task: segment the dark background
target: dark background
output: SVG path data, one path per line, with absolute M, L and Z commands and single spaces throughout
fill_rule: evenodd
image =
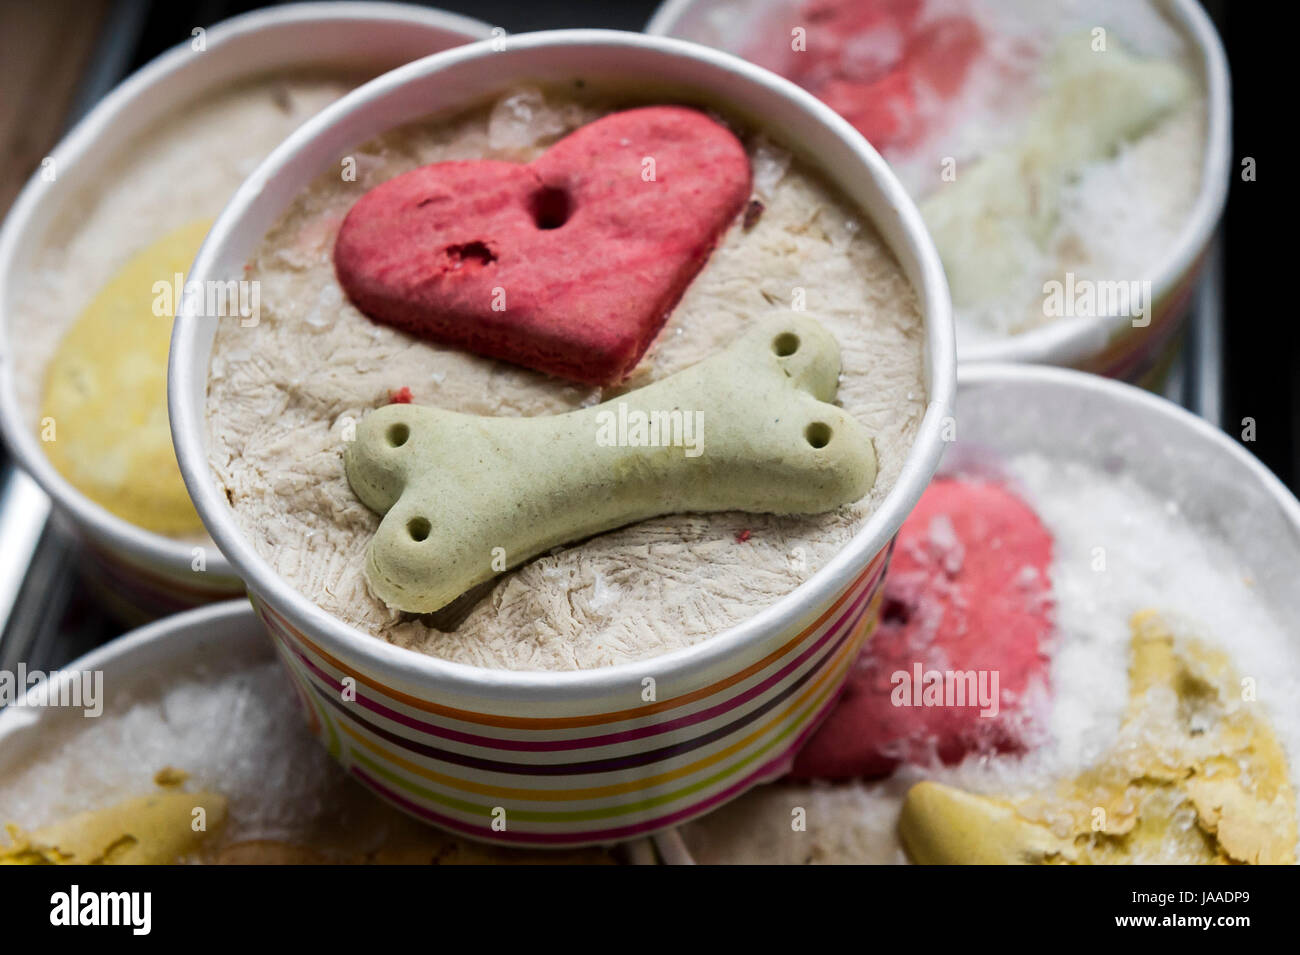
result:
M 1237 165 L 1225 216 L 1224 428 L 1239 438 L 1241 419 L 1252 416 L 1259 424 L 1258 440 L 1250 448 L 1295 492 L 1300 481 L 1300 345 L 1293 299 L 1282 283 L 1297 274 L 1293 223 L 1295 189 L 1285 173 L 1280 115 L 1293 115 L 1294 84 L 1281 78 L 1300 52 L 1293 36 L 1278 30 L 1260 4 L 1224 1 L 1208 3 L 1224 39 L 1233 79 L 1233 150 Z M 1239 167 L 1245 156 L 1257 160 L 1258 181 L 1242 182 Z

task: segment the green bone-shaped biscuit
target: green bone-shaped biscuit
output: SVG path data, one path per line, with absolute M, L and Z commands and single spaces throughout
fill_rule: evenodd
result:
M 1191 96 L 1194 86 L 1188 73 L 1172 62 L 1134 58 L 1115 44 L 1104 52 L 1094 51 L 1089 34 L 1063 38 L 1050 64 L 1050 87 L 1030 116 L 1020 141 L 990 154 L 922 204 L 921 211 L 943 261 L 955 305 L 970 306 L 995 300 L 1015 285 L 1025 263 L 1041 256 L 1056 226 L 1065 189 L 1086 165 L 1109 156 L 1124 143 L 1144 134 Z
M 363 504 L 384 516 L 368 551 L 366 573 L 374 592 L 391 607 L 418 614 L 438 610 L 469 589 L 490 579 L 503 565 L 516 566 L 555 547 L 648 518 L 671 513 L 723 511 L 800 514 L 824 512 L 862 498 L 875 483 L 876 461 L 870 436 L 852 417 L 833 405 L 840 370 L 839 349 L 831 335 L 813 319 L 797 316 L 762 322 L 722 352 L 665 379 L 593 407 L 550 417 L 484 417 L 407 404 L 392 404 L 367 415 L 345 453 L 346 477 Z M 640 412 L 658 428 L 637 428 Z M 657 433 L 658 446 L 644 446 Z

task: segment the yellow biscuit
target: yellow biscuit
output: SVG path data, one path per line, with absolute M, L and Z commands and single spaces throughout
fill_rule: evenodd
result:
M 133 799 L 107 808 L 80 813 L 58 823 L 27 833 L 9 826 L 11 846 L 0 849 L 0 864 L 171 864 L 192 857 L 208 834 L 219 828 L 225 820 L 227 803 L 225 797 L 209 792 L 167 792 Z
M 155 315 L 155 302 L 174 305 L 174 297 L 155 288 L 158 282 L 172 288 L 176 276 L 188 268 L 211 224 L 205 220 L 185 225 L 136 254 L 97 294 L 62 340 L 47 372 L 42 410 L 42 435 L 50 461 L 71 484 L 110 512 L 143 529 L 170 535 L 188 535 L 202 528 L 182 480 L 171 443 L 166 402 L 167 358 L 172 324 L 169 312 Z
M 909 791 L 899 822 L 900 835 L 913 860 L 921 864 L 1078 863 L 1294 864 L 1297 835 L 1296 802 L 1284 750 L 1252 700 L 1242 699 L 1241 684 L 1225 654 L 1190 640 L 1180 642 L 1157 613 L 1148 609 L 1133 616 L 1129 706 L 1117 746 L 1104 760 L 1045 796 L 1002 801 L 935 783 L 919 783 Z

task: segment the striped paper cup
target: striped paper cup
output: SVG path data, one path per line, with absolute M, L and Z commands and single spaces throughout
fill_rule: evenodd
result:
M 59 178 L 50 183 L 35 174 L 16 201 L 0 233 L 0 429 L 17 462 L 33 476 L 86 543 L 86 575 L 111 610 L 131 623 L 241 593 L 244 587 L 225 558 L 213 549 L 144 530 L 114 515 L 72 486 L 50 463 L 37 436 L 38 409 L 22 404 L 16 382 L 45 374 L 43 360 L 27 354 L 28 346 L 13 329 L 21 288 L 36 255 L 118 155 L 129 152 L 133 140 L 178 109 L 206 94 L 270 70 L 321 67 L 382 71 L 424 55 L 488 36 L 489 27 L 476 21 L 439 11 L 389 3 L 294 3 L 233 18 L 206 31 L 204 52 L 196 54 L 187 42 L 155 59 L 124 81 L 67 134 L 50 156 Z
M 212 479 L 206 455 L 205 395 L 216 322 L 200 319 L 201 302 L 185 300 L 174 331 L 169 382 L 173 432 L 181 467 L 205 525 L 241 575 L 312 712 L 319 737 L 355 776 L 385 798 L 419 818 L 474 838 L 522 846 L 569 846 L 626 840 L 696 816 L 783 772 L 791 754 L 833 701 L 849 662 L 873 626 L 891 541 L 937 467 L 955 379 L 954 341 L 947 290 L 938 257 L 910 200 L 878 155 L 838 116 L 793 84 L 733 57 L 681 41 L 604 31 L 561 31 L 513 37 L 449 51 L 392 72 L 361 88 L 302 127 L 253 174 L 215 224 L 193 267 L 196 280 L 236 277 L 263 236 L 296 194 L 350 149 L 388 129 L 437 112 L 470 105 L 526 81 L 661 89 L 665 98 L 723 107 L 793 145 L 872 219 L 916 288 L 925 319 L 927 414 L 896 486 L 852 541 L 812 579 L 750 619 L 698 645 L 645 661 L 579 672 L 526 672 L 480 669 L 399 648 L 341 623 L 279 577 L 243 535 L 225 497 Z M 654 700 L 643 698 L 646 678 L 655 680 Z
M 1151 297 L 1149 323 L 1137 328 L 1128 317 L 1066 318 L 1001 340 L 964 345 L 958 358 L 966 362 L 1022 362 L 1067 366 L 1158 389 L 1178 351 L 1193 295 L 1226 201 L 1231 163 L 1231 112 L 1227 60 L 1218 34 L 1198 0 L 1152 0 L 1185 35 L 1198 63 L 1207 104 L 1206 136 L 1201 157 L 1201 189 L 1174 244 L 1166 250 L 1150 273 Z M 798 6 L 793 0 L 665 0 L 647 25 L 646 32 L 734 49 L 743 42 L 759 10 Z

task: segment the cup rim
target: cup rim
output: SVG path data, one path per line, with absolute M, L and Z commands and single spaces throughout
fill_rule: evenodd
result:
M 587 702 L 617 691 L 638 688 L 648 669 L 662 680 L 687 676 L 792 625 L 813 608 L 833 600 L 892 538 L 935 472 L 945 447 L 941 436 L 944 418 L 950 415 L 956 383 L 955 342 L 946 280 L 936 251 L 914 205 L 884 161 L 844 119 L 791 82 L 729 54 L 686 41 L 621 31 L 578 29 L 510 35 L 506 50 L 609 48 L 648 51 L 669 60 L 684 58 L 739 78 L 769 96 L 791 102 L 843 141 L 902 224 L 902 239 L 917 262 L 918 298 L 930 308 L 925 318 L 928 401 L 925 415 L 894 488 L 853 538 L 825 566 L 797 588 L 740 623 L 693 645 L 651 658 L 584 670 L 554 671 L 489 669 L 451 661 L 397 646 L 344 623 L 298 591 L 270 567 L 239 529 L 229 505 L 212 480 L 205 447 L 206 401 L 192 401 L 198 381 L 207 382 L 207 366 L 196 370 L 199 327 L 200 303 L 185 295 L 174 326 L 169 369 L 169 402 L 173 435 L 181 470 L 206 527 L 253 592 L 279 614 L 331 650 L 390 680 L 497 700 Z M 192 278 L 202 281 L 214 276 L 215 261 L 237 226 L 258 200 L 262 186 L 291 163 L 302 150 L 338 123 L 391 91 L 484 57 L 508 55 L 486 41 L 444 51 L 395 69 L 348 94 L 300 127 L 255 170 L 213 225 L 193 265 Z
M 1153 302 L 1173 291 L 1206 247 L 1217 228 L 1227 202 L 1231 156 L 1232 114 L 1228 63 L 1221 38 L 1199 0 L 1159 0 L 1195 51 L 1206 86 L 1206 130 L 1202 153 L 1200 190 L 1173 244 L 1150 269 Z M 1129 319 L 1122 316 L 1104 316 L 1058 321 L 997 340 L 976 342 L 962 349 L 962 364 L 1027 362 L 1070 366 L 1096 358 L 1128 325 Z M 680 20 L 700 0 L 664 0 L 644 27 L 648 34 L 669 36 Z
M 58 507 L 71 514 L 78 528 L 86 528 L 93 537 L 149 565 L 190 569 L 195 542 L 147 530 L 117 516 L 76 488 L 54 467 L 39 444 L 18 401 L 14 363 L 6 316 L 0 313 L 0 433 L 20 468 L 29 474 Z M 489 25 L 462 15 L 436 9 L 372 0 L 347 0 L 343 2 L 302 2 L 251 11 L 219 22 L 206 30 L 208 51 L 273 26 L 366 21 L 442 29 L 463 35 L 467 43 L 489 35 Z M 65 133 L 48 156 L 64 169 L 88 155 L 102 134 L 148 90 L 162 84 L 192 61 L 187 40 L 168 48 L 121 81 Z M 0 227 L 0 310 L 8 300 L 10 277 L 32 221 L 50 199 L 37 171 L 29 178 Z M 220 550 L 206 556 L 207 577 L 234 579 L 234 569 Z
M 1094 391 L 1121 402 L 1139 405 L 1164 417 L 1172 426 L 1190 430 L 1239 462 L 1267 488 L 1300 536 L 1300 500 L 1262 461 L 1216 426 L 1167 398 L 1126 382 L 1075 369 L 1049 365 L 1000 362 L 996 363 L 962 364 L 957 373 L 959 392 L 973 386 L 987 384 L 1030 383 Z
M 130 630 L 62 665 L 53 671 L 62 679 L 75 679 L 80 673 L 111 670 L 132 662 L 132 658 L 143 652 L 147 653 L 151 645 L 183 638 L 202 640 L 214 631 L 224 635 L 240 627 L 256 631 L 260 623 L 246 599 L 236 598 L 204 605 L 171 615 Z M 48 713 L 50 708 L 30 705 L 10 706 L 0 711 L 0 747 L 11 734 L 21 732 L 33 725 L 29 711 Z M 269 661 L 274 659 L 274 653 L 262 638 L 254 644 L 263 648 L 262 659 Z M 38 685 L 26 689 L 23 699 L 29 701 L 43 693 L 43 687 Z

